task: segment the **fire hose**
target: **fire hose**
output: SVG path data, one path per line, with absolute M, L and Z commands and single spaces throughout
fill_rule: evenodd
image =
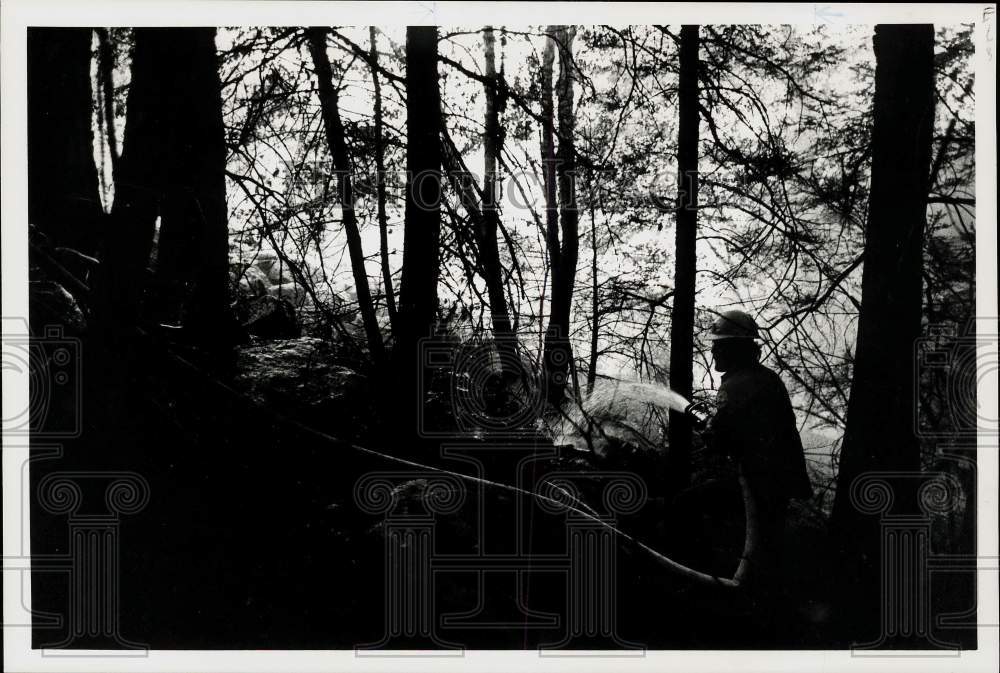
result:
M 251 405 L 280 422 L 322 441 L 407 467 L 434 472 L 479 485 L 491 487 L 544 501 L 585 518 L 603 527 L 632 547 L 642 551 L 671 573 L 699 585 L 739 590 L 757 544 L 756 522 L 757 509 L 754 497 L 742 475 L 739 478 L 745 506 L 746 520 L 746 538 L 744 550 L 739 566 L 733 578 L 725 578 L 698 571 L 674 560 L 595 514 L 592 508 L 557 485 L 551 484 L 565 497 L 576 504 L 570 504 L 558 498 L 517 486 L 421 463 L 346 441 L 314 428 L 264 405 L 244 395 L 213 375 L 161 344 L 165 355 L 178 364 L 204 378 L 229 396 Z M 39 255 L 48 269 L 63 277 L 74 292 L 90 300 L 91 289 L 38 246 L 30 243 L 33 252 Z M 695 402 L 687 405 L 683 412 L 699 432 L 704 431 L 712 417 L 704 403 Z M 149 332 L 138 326 L 133 326 L 139 338 L 156 341 Z
M 583 517 L 605 528 L 631 546 L 642 551 L 667 570 L 685 579 L 704 586 L 738 589 L 743 585 L 738 578 L 743 577 L 747 571 L 747 565 L 756 545 L 756 505 L 743 475 L 739 479 L 744 498 L 747 525 L 745 548 L 737 571 L 733 578 L 724 578 L 699 571 L 677 562 L 633 536 L 594 514 L 592 508 L 557 485 L 551 485 L 576 504 L 569 504 L 561 499 L 504 482 L 495 481 L 411 460 L 353 443 L 331 435 L 265 406 L 242 394 L 214 376 L 179 355 L 168 351 L 167 355 L 186 368 L 204 377 L 229 395 L 251 405 L 280 422 L 322 441 L 407 467 L 434 472 L 483 486 L 491 487 L 544 501 Z M 699 402 L 688 406 L 694 408 L 689 415 L 696 427 L 704 428 L 709 419 L 706 410 Z

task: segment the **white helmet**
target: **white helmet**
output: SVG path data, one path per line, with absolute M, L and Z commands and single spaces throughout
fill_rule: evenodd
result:
M 713 341 L 728 339 L 759 339 L 759 331 L 755 320 L 747 313 L 737 310 L 732 310 L 721 313 L 710 329 L 708 340 Z

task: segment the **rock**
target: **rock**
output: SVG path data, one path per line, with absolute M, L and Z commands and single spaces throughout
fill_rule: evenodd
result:
M 250 266 L 237 276 L 239 289 L 244 293 L 252 297 L 259 297 L 267 294 L 270 283 L 268 277 L 263 271 L 256 267 Z
M 366 378 L 337 362 L 329 344 L 319 338 L 303 337 L 294 339 L 267 342 L 242 349 L 238 355 L 237 374 L 233 384 L 254 401 L 321 427 L 335 426 L 336 436 L 349 437 L 356 436 L 364 430 L 359 420 L 372 417 Z
M 272 267 L 276 267 L 279 261 L 278 256 L 273 252 L 263 249 L 249 253 L 250 263 L 260 269 L 270 277 Z
M 252 297 L 268 295 L 288 300 L 296 307 L 301 306 L 308 296 L 304 288 L 297 282 L 287 266 L 283 264 L 275 253 L 267 250 L 245 252 L 230 262 L 231 277 L 241 294 Z M 303 271 L 308 275 L 316 275 L 308 266 Z
M 283 339 L 298 338 L 301 333 L 294 307 L 285 299 L 265 295 L 249 300 L 243 308 L 246 316 L 241 322 L 247 333 L 267 339 Z
M 269 281 L 269 285 L 279 285 L 291 280 L 291 274 L 287 266 L 284 265 L 276 254 L 272 252 L 262 250 L 256 256 L 254 260 L 254 266 L 264 273 Z
M 280 284 L 271 286 L 267 288 L 267 294 L 272 297 L 281 299 L 290 303 L 295 306 L 301 305 L 308 295 L 303 288 L 293 281 Z

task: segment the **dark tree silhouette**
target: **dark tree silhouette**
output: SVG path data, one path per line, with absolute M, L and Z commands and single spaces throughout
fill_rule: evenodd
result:
M 161 218 L 150 307 L 153 319 L 180 320 L 191 341 L 212 349 L 225 346 L 234 338 L 233 321 L 229 307 L 228 230 L 225 183 L 226 151 L 215 43 L 215 29 L 201 28 L 136 28 L 123 153 L 119 163 L 111 231 L 105 246 L 106 284 L 109 313 L 120 325 L 136 323 L 157 217 Z
M 326 37 L 329 30 L 322 28 L 310 28 L 307 32 L 310 51 L 314 65 L 326 137 L 335 172 L 344 229 L 346 236 L 360 312 L 372 358 L 377 364 L 383 361 L 385 351 L 374 308 L 367 276 L 360 232 L 354 205 L 355 200 L 352 177 L 352 168 L 347 147 L 343 124 L 340 117 L 338 95 L 333 85 L 333 74 L 327 51 Z M 383 211 L 385 204 L 379 204 Z
M 484 183 L 483 188 L 482 229 L 479 233 L 478 244 L 483 275 L 486 283 L 494 336 L 501 354 L 504 368 L 517 370 L 515 340 L 506 298 L 499 255 L 498 234 L 500 219 L 498 197 L 502 188 L 497 181 L 497 162 L 503 151 L 503 131 L 499 118 L 504 103 L 499 94 L 499 79 L 496 69 L 494 29 L 488 25 L 484 30 L 485 84 Z
M 880 25 L 875 28 L 874 45 L 876 59 L 871 181 L 862 284 L 862 300 L 853 377 L 832 522 L 851 564 L 842 575 L 854 589 L 844 594 L 857 610 L 878 618 L 879 523 L 876 517 L 860 513 L 852 500 L 851 489 L 856 478 L 868 471 L 906 471 L 916 473 L 920 470 L 919 447 L 915 434 L 914 345 L 921 328 L 922 256 L 928 194 L 935 94 L 933 25 Z M 901 484 L 892 484 L 897 488 L 896 507 L 913 511 L 916 494 Z
M 423 390 L 416 390 L 420 339 L 430 337 L 435 323 L 438 302 L 441 178 L 441 146 L 440 142 L 441 114 L 438 72 L 437 28 L 433 27 L 407 27 L 406 50 L 407 131 L 404 243 L 398 310 L 399 333 L 395 345 L 393 357 L 396 373 L 403 383 L 398 392 L 407 408 L 415 411 L 415 404 L 422 404 Z M 404 429 L 405 433 L 415 432 L 415 416 L 407 414 L 405 418 L 412 426 Z
M 108 330 L 117 332 L 138 322 L 139 303 L 146 280 L 146 272 L 154 237 L 166 165 L 162 160 L 167 139 L 161 98 L 160 79 L 165 65 L 157 54 L 157 42 L 160 29 L 136 29 L 131 68 L 131 80 L 126 107 L 126 126 L 115 186 L 115 195 L 109 234 L 104 242 L 98 299 L 102 304 L 102 323 Z
M 574 143 L 573 72 L 572 46 L 575 35 L 575 27 L 550 27 L 542 71 L 542 106 L 544 125 L 542 147 L 546 195 L 547 237 L 551 269 L 550 313 L 544 344 L 544 355 L 548 401 L 560 405 L 568 382 L 572 357 L 570 337 L 572 303 L 579 243 L 575 177 L 576 152 Z M 558 49 L 560 69 L 555 88 L 559 141 L 557 151 L 553 146 L 551 78 L 554 48 Z
M 178 143 L 173 149 L 176 154 L 163 213 L 160 244 L 164 245 L 163 235 L 171 233 L 171 219 L 177 217 L 183 231 L 192 231 L 189 239 L 192 246 L 181 254 L 193 258 L 197 269 L 191 276 L 194 285 L 185 314 L 185 327 L 193 331 L 197 340 L 204 344 L 226 344 L 232 338 L 228 291 L 228 225 L 225 182 L 226 156 L 225 133 L 221 110 L 221 89 L 216 53 L 214 29 L 179 29 L 171 51 L 181 53 L 181 62 L 173 65 L 183 82 L 177 101 L 186 112 L 175 117 L 179 120 Z
M 692 389 L 694 352 L 693 345 L 695 300 L 698 185 L 699 103 L 698 82 L 699 47 L 699 28 L 695 25 L 684 25 L 680 33 L 678 100 L 678 198 L 676 216 L 674 290 L 671 326 L 669 383 L 671 388 L 690 400 Z M 671 410 L 668 433 L 671 480 L 676 488 L 683 488 L 689 476 L 692 429 L 686 415 Z
M 377 213 L 380 238 L 380 265 L 387 312 L 392 332 L 396 331 L 396 304 L 389 258 L 388 241 L 388 220 L 386 210 L 387 192 L 386 194 L 385 149 L 382 92 L 378 69 L 377 30 L 375 26 L 369 26 L 370 45 L 369 56 L 373 87 L 374 107 L 373 111 L 374 155 L 376 174 Z
M 100 200 L 92 130 L 92 94 L 90 77 L 92 30 L 85 28 L 33 28 L 27 30 L 28 70 L 27 82 L 28 128 L 28 220 L 49 238 L 52 245 L 69 247 L 91 255 L 97 250 L 104 212 Z

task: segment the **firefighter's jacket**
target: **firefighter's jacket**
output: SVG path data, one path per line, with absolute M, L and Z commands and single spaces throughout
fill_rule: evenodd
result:
M 730 455 L 738 463 L 744 476 L 755 491 L 767 498 L 795 498 L 806 499 L 812 497 L 812 489 L 806 468 L 802 444 L 797 430 L 795 417 L 786 387 L 776 373 L 759 363 L 723 374 L 717 400 L 718 411 L 711 421 L 706 438 L 711 449 Z

